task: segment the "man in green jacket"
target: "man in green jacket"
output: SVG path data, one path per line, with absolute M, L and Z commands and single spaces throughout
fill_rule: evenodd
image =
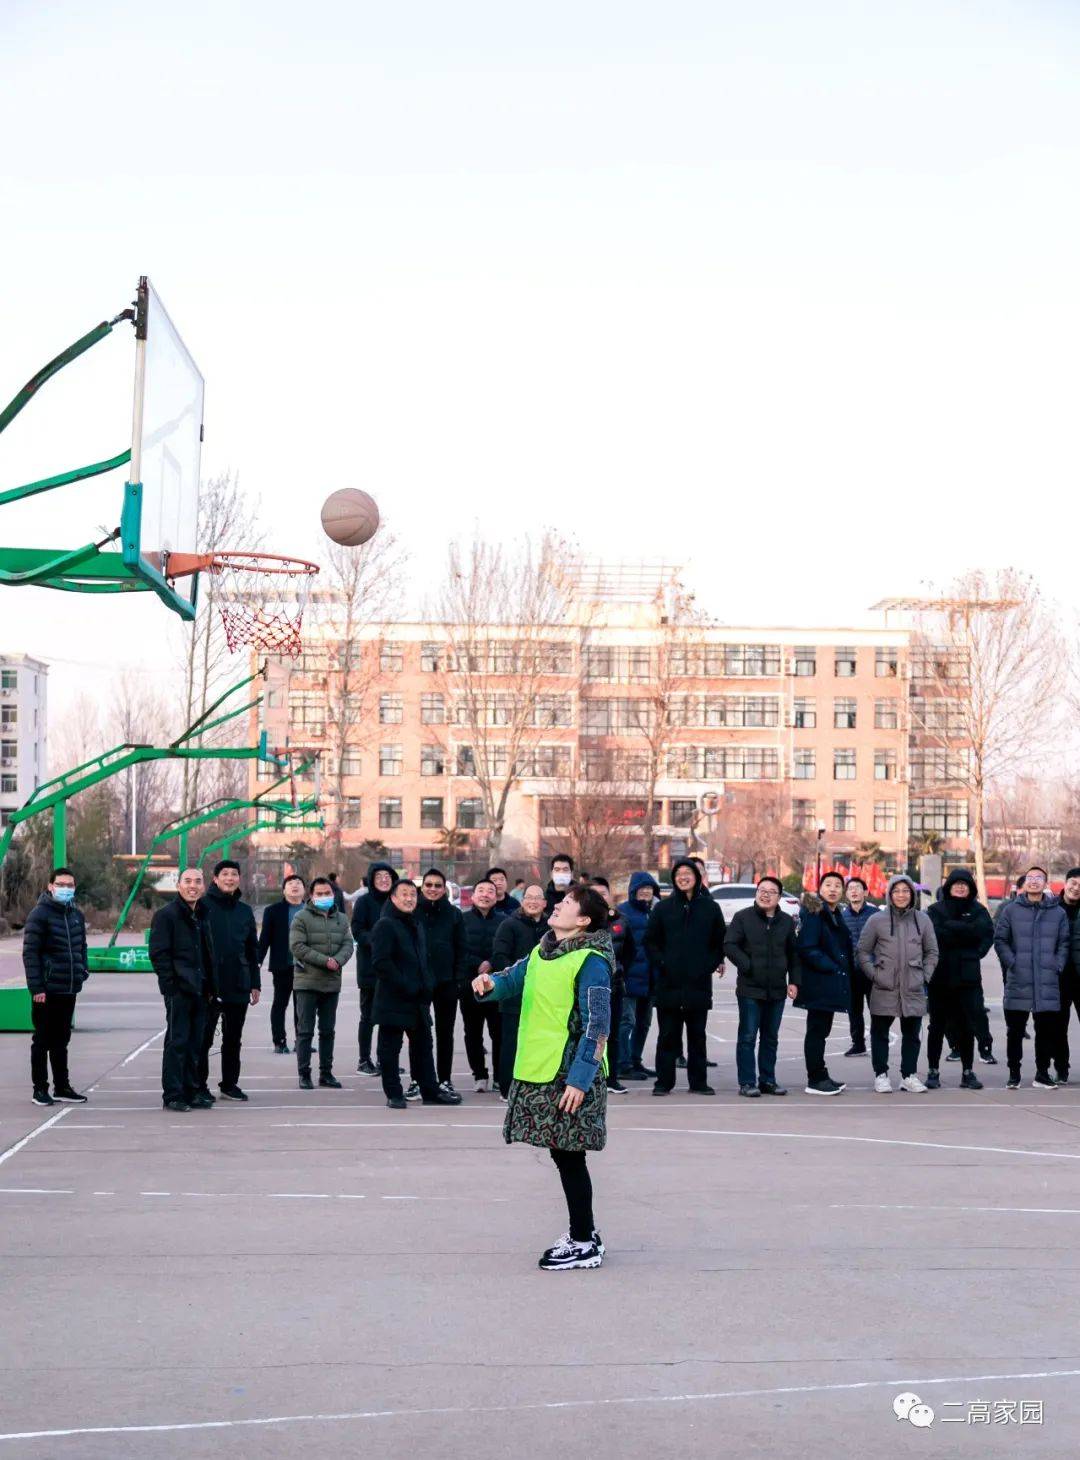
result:
M 353 943 L 347 917 L 336 907 L 333 887 L 327 878 L 314 878 L 311 884 L 307 904 L 294 918 L 289 932 L 289 947 L 295 962 L 294 989 L 296 1012 L 296 1049 L 300 1089 L 312 1089 L 311 1070 L 312 1041 L 317 1017 L 319 1034 L 320 1087 L 342 1088 L 332 1071 L 336 1015 L 342 980 L 341 971 L 352 955 Z

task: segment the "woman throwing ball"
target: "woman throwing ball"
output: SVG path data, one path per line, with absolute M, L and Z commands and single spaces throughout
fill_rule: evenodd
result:
M 575 887 L 554 907 L 545 936 L 529 956 L 495 977 L 481 973 L 471 985 L 478 1000 L 522 999 L 518 1043 L 504 1126 L 506 1143 L 521 1142 L 548 1149 L 561 1178 L 569 1213 L 569 1231 L 538 1260 L 541 1269 L 554 1271 L 600 1267 L 605 1249 L 593 1218 L 591 1181 L 586 1164 L 586 1151 L 603 1149 L 606 1141 L 606 1045 L 610 1024 L 610 989 L 614 960 L 606 902 L 594 889 Z

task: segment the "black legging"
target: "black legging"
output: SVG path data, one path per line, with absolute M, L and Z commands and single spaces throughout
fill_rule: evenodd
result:
M 570 1237 L 576 1242 L 588 1242 L 592 1240 L 594 1225 L 592 1202 L 592 1182 L 587 1168 L 585 1152 L 569 1152 L 552 1148 L 550 1155 L 559 1173 L 568 1207 Z

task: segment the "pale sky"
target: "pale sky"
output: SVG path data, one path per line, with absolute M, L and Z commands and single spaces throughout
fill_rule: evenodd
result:
M 411 549 L 417 584 L 437 573 L 447 538 L 481 529 L 508 541 L 549 526 L 574 534 L 588 555 L 685 562 L 706 606 L 725 622 L 860 622 L 869 603 L 979 565 L 1026 567 L 1071 608 L 1080 607 L 1073 513 L 1080 316 L 1080 7 L 1046 0 L 880 3 L 579 0 L 400 3 L 144 3 L 0 2 L 0 127 L 3 133 L 0 395 L 5 400 L 55 352 L 130 300 L 138 274 L 149 273 L 207 379 L 205 474 L 232 467 L 265 504 L 269 549 L 314 550 L 320 501 L 337 486 L 363 486 Z M 37 590 L 0 591 L 0 645 L 54 660 L 54 705 L 125 657 L 144 667 L 167 660 L 172 621 L 153 597 L 95 600 Z M 125 329 L 64 372 L 0 439 L 0 488 L 114 454 L 129 443 L 133 344 Z M 0 543 L 63 547 L 119 520 L 122 473 L 0 512 Z

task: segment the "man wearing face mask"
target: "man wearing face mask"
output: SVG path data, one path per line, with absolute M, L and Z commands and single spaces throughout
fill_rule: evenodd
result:
M 493 964 L 495 932 L 504 919 L 495 909 L 496 890 L 492 882 L 481 879 L 474 885 L 471 906 L 463 916 L 467 954 L 464 977 L 459 979 L 458 990 L 463 1022 L 466 1053 L 477 1093 L 485 1093 L 491 1088 L 484 1039 L 485 1024 L 491 1039 L 493 1069 L 497 1075 L 500 1065 L 502 1027 L 497 1007 L 493 1004 L 480 1005 L 472 995 L 472 982 L 478 975 L 491 973 Z
M 329 878 L 312 879 L 308 904 L 294 917 L 289 936 L 290 950 L 295 962 L 294 981 L 296 1008 L 296 1047 L 299 1089 L 312 1090 L 311 1063 L 313 1035 L 318 1021 L 319 1087 L 339 1089 L 341 1085 L 333 1074 L 336 1015 L 342 980 L 342 969 L 352 955 L 353 945 L 346 916 L 338 910 Z
M 375 983 L 371 965 L 371 938 L 373 930 L 385 907 L 391 891 L 398 881 L 398 874 L 387 862 L 371 862 L 366 879 L 366 894 L 356 900 L 351 918 L 351 930 L 357 953 L 356 975 L 360 994 L 360 1013 L 358 1029 L 359 1059 L 358 1072 L 369 1075 L 380 1073 L 371 1058 L 374 1021 L 372 1017 Z
M 52 871 L 48 888 L 31 911 L 24 928 L 22 954 L 27 985 L 30 992 L 33 1029 L 31 1049 L 32 1100 L 37 1105 L 48 1106 L 56 1103 L 86 1103 L 86 1098 L 71 1086 L 68 1069 L 68 1050 L 77 996 L 88 975 L 85 917 L 74 904 L 76 880 L 70 870 L 60 866 Z M 54 1093 L 49 1093 L 49 1066 L 51 1061 Z
M 241 900 L 239 864 L 224 859 L 215 866 L 211 885 L 203 898 L 214 954 L 214 996 L 208 1008 L 199 1067 L 200 1095 L 214 1100 L 208 1088 L 210 1052 L 219 1017 L 222 1025 L 220 1094 L 225 1099 L 246 1102 L 249 1096 L 239 1086 L 241 1043 L 248 1007 L 259 1003 L 261 982 L 257 929 L 252 908 Z
M 549 917 L 555 906 L 560 902 L 574 880 L 575 866 L 573 858 L 567 854 L 556 854 L 550 861 L 550 879 L 546 889 L 545 922 Z

